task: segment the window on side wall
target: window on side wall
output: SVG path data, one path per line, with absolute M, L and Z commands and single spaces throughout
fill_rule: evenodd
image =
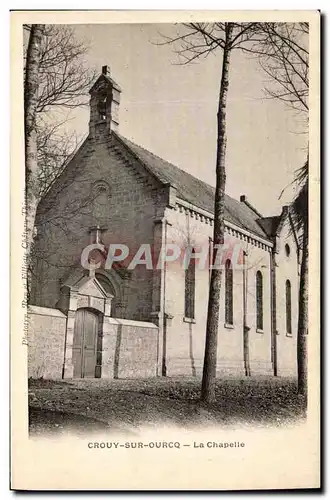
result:
M 286 331 L 288 335 L 292 335 L 292 321 L 291 302 L 291 285 L 290 280 L 286 280 Z
M 225 321 L 226 325 L 233 325 L 233 272 L 231 260 L 227 259 L 225 265 Z
M 195 319 L 195 264 L 194 251 L 193 247 L 190 251 L 190 260 L 186 263 L 185 268 L 185 318 L 190 319 Z M 189 254 L 189 252 L 186 253 Z
M 263 277 L 261 271 L 257 271 L 256 276 L 256 326 L 257 330 L 262 331 L 263 331 Z

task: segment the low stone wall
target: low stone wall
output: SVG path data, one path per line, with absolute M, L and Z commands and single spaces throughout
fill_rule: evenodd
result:
M 29 325 L 28 338 L 28 376 L 35 378 L 61 378 L 64 359 L 65 333 L 66 329 L 66 317 L 63 313 L 56 309 L 47 308 L 35 306 L 30 306 L 28 314 Z
M 123 378 L 154 377 L 157 373 L 157 359 L 158 327 L 152 323 L 107 317 L 104 318 L 103 332 L 101 376 L 103 378 Z
M 158 327 L 152 323 L 115 318 L 104 316 L 103 321 L 103 332 L 101 336 L 101 343 L 98 342 L 99 349 L 97 356 L 96 377 L 107 378 L 125 378 L 152 377 L 157 375 Z M 42 377 L 54 379 L 62 378 L 65 350 L 67 316 L 57 309 L 46 308 L 37 306 L 29 306 L 28 357 L 28 377 L 38 378 Z

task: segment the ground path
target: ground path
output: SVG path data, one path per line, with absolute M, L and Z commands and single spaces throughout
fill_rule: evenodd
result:
M 187 428 L 196 426 L 220 424 L 224 426 L 249 425 L 276 426 L 291 423 L 304 416 L 304 401 L 296 392 L 296 383 L 293 379 L 262 377 L 236 378 L 218 379 L 216 383 L 216 402 L 208 407 L 199 403 L 200 379 L 188 378 L 163 378 L 128 380 L 81 379 L 75 380 L 29 380 L 30 433 L 36 435 L 47 433 L 57 434 L 70 430 L 84 434 L 88 431 L 102 431 L 110 428 L 113 432 L 136 434 L 139 428 L 145 425 L 156 428 L 162 425 L 173 425 Z

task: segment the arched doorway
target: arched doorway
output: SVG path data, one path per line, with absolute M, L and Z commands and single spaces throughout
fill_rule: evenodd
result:
M 93 378 L 96 376 L 97 350 L 98 335 L 100 322 L 102 319 L 99 313 L 87 308 L 81 308 L 76 311 L 75 317 L 73 343 L 73 378 Z

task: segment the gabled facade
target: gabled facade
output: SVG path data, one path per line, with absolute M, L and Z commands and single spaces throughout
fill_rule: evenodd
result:
M 210 273 L 208 265 L 200 265 L 202 258 L 209 257 L 212 246 L 214 189 L 210 186 L 123 137 L 119 133 L 119 108 L 121 88 L 113 81 L 106 66 L 91 90 L 89 135 L 40 203 L 37 215 L 37 237 L 35 243 L 31 303 L 39 307 L 59 310 L 68 317 L 69 338 L 66 334 L 63 376 L 111 376 L 104 359 L 114 358 L 100 349 L 100 338 L 107 336 L 106 317 L 151 325 L 144 351 L 156 365 L 147 372 L 137 366 L 140 361 L 134 361 L 134 372 L 158 375 L 201 375 L 203 359 Z M 221 302 L 218 350 L 218 374 L 295 374 L 296 341 L 299 268 L 298 246 L 286 206 L 280 216 L 265 218 L 242 196 L 239 202 L 226 195 L 225 219 L 227 250 L 223 260 L 224 272 Z M 117 261 L 110 270 L 105 268 L 106 255 L 96 249 L 94 257 L 101 266 L 90 272 L 81 265 L 82 250 L 91 245 L 103 244 L 106 253 L 111 244 L 121 244 L 130 249 L 126 259 Z M 78 354 L 83 332 L 90 330 L 95 353 L 86 372 L 81 368 L 82 356 Z M 179 257 L 161 268 L 156 266 L 161 251 L 167 244 L 181 248 Z M 130 269 L 129 264 L 142 245 L 151 247 L 152 267 L 142 263 Z M 91 291 L 85 302 L 74 301 L 70 296 L 79 293 L 81 283 Z M 194 265 L 184 267 L 181 262 L 188 247 L 192 253 Z M 133 344 L 143 337 L 133 333 L 129 341 Z M 103 310 L 94 306 L 103 300 Z M 93 310 L 98 319 L 92 319 Z

